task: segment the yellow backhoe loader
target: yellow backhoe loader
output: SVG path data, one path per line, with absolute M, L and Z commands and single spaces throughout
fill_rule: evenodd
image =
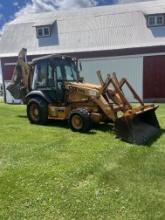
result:
M 69 126 L 73 131 L 88 132 L 91 128 L 93 122 L 97 123 L 104 122 L 110 122 L 114 123 L 114 129 L 118 137 L 127 142 L 138 144 L 143 144 L 145 143 L 159 132 L 160 128 L 155 112 L 158 107 L 153 104 L 145 105 L 127 80 L 123 78 L 119 81 L 114 73 L 107 75 L 105 82 L 102 78 L 100 70 L 96 73 L 100 81 L 100 85 L 85 83 L 79 75 L 81 65 L 77 59 L 61 55 L 53 55 L 41 57 L 33 60 L 31 65 L 26 62 L 26 49 L 22 49 L 19 54 L 18 61 L 13 74 L 12 82 L 7 88 L 13 96 L 15 98 L 21 98 L 27 105 L 27 115 L 30 122 L 37 124 L 43 124 L 47 123 L 48 119 L 63 120 L 68 120 Z M 126 85 L 134 97 L 139 103 L 139 107 L 132 107 L 128 100 L 126 99 L 122 87 Z

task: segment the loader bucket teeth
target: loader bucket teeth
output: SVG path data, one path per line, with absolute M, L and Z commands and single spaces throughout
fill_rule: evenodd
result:
M 117 120 L 115 124 L 115 128 L 117 136 L 123 140 L 130 143 L 141 145 L 146 144 L 149 140 L 160 132 L 160 127 L 157 119 L 155 113 L 155 108 L 148 111 L 135 115 L 135 117 L 131 120 L 132 119 L 127 120 L 124 118 L 123 117 L 118 119 Z

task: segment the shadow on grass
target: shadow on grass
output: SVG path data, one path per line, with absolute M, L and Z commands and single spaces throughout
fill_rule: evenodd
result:
M 109 123 L 95 123 L 94 125 L 93 123 L 92 129 L 97 130 L 99 130 L 105 132 L 112 131 L 114 129 L 114 125 Z
M 27 115 L 18 115 L 19 118 L 27 118 Z
M 115 136 L 114 129 L 114 124 L 110 123 L 93 123 L 92 126 L 92 130 L 91 130 L 88 132 L 84 134 L 88 135 L 94 135 L 98 132 L 96 131 L 109 132 L 113 132 Z M 45 125 L 44 126 L 51 127 L 56 127 L 60 128 L 69 129 L 69 126 L 67 121 L 57 120 L 49 120 L 47 124 Z M 160 129 L 160 132 L 149 140 L 148 142 L 141 146 L 151 147 L 154 143 L 155 142 L 165 133 L 165 129 Z M 18 115 L 19 118 L 27 118 L 27 116 L 25 115 Z M 39 126 L 43 126 L 43 125 L 37 125 Z
M 90 135 L 96 134 L 96 131 L 100 130 L 99 131 L 107 132 L 112 130 L 113 126 L 112 124 L 102 123 L 93 123 L 92 126 L 92 130 L 91 130 L 85 134 Z M 47 124 L 44 126 L 53 127 L 57 127 L 67 129 L 69 129 L 69 126 L 67 121 L 53 120 L 49 120 Z
M 158 140 L 164 133 L 165 135 L 165 129 L 160 129 L 159 133 L 150 139 L 145 145 L 145 146 L 150 147 L 154 144 L 154 142 Z
M 107 132 L 111 132 L 112 131 L 114 126 L 112 125 L 114 124 L 106 123 L 93 123 L 92 125 L 92 129 L 88 132 L 84 134 L 88 135 L 92 135 L 96 134 L 97 131 Z M 48 120 L 48 123 L 46 125 L 43 126 L 51 127 L 56 127 L 60 128 L 69 129 L 68 121 L 66 119 L 65 121 L 61 120 Z M 28 117 L 24 115 L 20 115 L 17 117 L 22 118 L 26 118 Z M 44 125 L 36 125 L 38 126 L 42 126 Z

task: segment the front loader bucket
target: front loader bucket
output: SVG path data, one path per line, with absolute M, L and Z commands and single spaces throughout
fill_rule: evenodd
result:
M 127 142 L 140 145 L 140 144 L 144 144 L 149 141 L 152 137 L 159 133 L 160 129 L 159 123 L 156 116 L 155 111 L 156 110 L 158 106 L 157 107 L 153 107 L 153 108 L 136 114 L 133 119 L 126 119 L 123 117 L 119 118 L 115 123 L 115 129 L 117 136 Z

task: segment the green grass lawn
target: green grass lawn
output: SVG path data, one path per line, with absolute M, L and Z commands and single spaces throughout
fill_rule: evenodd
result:
M 116 139 L 110 125 L 100 125 L 96 127 L 88 134 L 75 133 L 68 129 L 67 123 L 62 122 L 52 123 L 48 126 L 42 126 L 32 125 L 27 121 L 25 106 L 18 106 L 6 105 L 0 102 L 0 219 L 29 219 L 48 219 L 57 220 L 67 219 L 90 220 L 104 220 L 108 219 L 113 220 L 150 220 L 165 219 L 165 135 L 161 135 L 158 139 L 146 146 L 139 146 L 128 144 Z M 165 128 L 165 105 L 160 105 L 157 113 L 162 129 L 162 133 Z

